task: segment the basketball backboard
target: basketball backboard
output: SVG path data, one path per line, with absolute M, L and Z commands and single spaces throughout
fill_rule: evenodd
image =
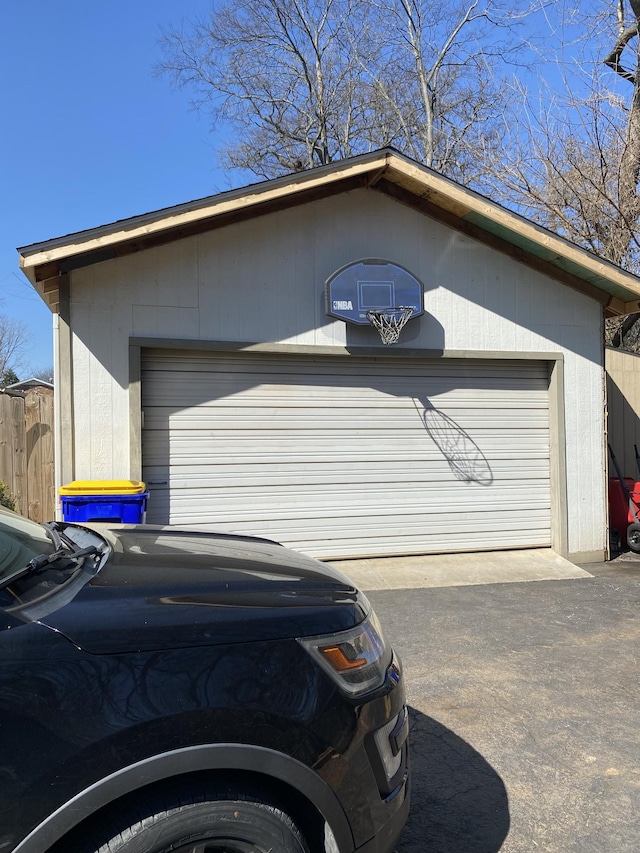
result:
M 401 266 L 382 259 L 367 259 L 348 264 L 341 268 L 328 279 L 325 285 L 327 314 L 348 323 L 366 326 L 370 324 L 367 312 L 392 310 L 400 307 L 413 309 L 411 319 L 424 314 L 423 299 L 424 286 L 418 279 Z

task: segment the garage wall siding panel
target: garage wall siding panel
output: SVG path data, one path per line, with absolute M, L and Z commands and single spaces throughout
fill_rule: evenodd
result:
M 425 283 L 425 316 L 407 327 L 407 333 L 394 352 L 406 347 L 518 353 L 553 352 L 564 357 L 567 380 L 565 384 L 566 452 L 570 552 L 596 552 L 604 548 L 604 454 L 599 446 L 602 430 L 602 353 L 600 340 L 601 308 L 596 302 L 377 192 L 359 190 L 287 210 L 73 272 L 70 280 L 74 341 L 97 354 L 81 356 L 88 370 L 74 370 L 75 408 L 88 407 L 79 420 L 75 446 L 75 469 L 77 478 L 125 476 L 126 461 L 120 448 L 128 446 L 128 373 L 123 372 L 119 354 L 128 352 L 129 336 L 279 343 L 338 347 L 376 344 L 374 331 L 349 329 L 325 315 L 323 285 L 327 277 L 344 264 L 368 256 L 383 257 L 405 265 Z M 86 437 L 107 428 L 117 436 L 111 458 L 102 441 L 87 442 Z M 87 359 L 101 361 L 106 373 L 115 372 L 110 397 L 101 391 L 104 375 L 88 366 Z M 89 404 L 95 389 L 107 411 Z

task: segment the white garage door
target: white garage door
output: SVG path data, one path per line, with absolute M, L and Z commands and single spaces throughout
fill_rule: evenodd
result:
M 399 357 L 323 357 L 148 350 L 142 363 L 143 433 L 143 477 L 150 490 L 148 522 L 208 527 L 266 536 L 314 556 L 333 557 L 404 554 L 550 545 L 550 508 L 548 378 L 546 363 L 527 361 L 422 360 Z

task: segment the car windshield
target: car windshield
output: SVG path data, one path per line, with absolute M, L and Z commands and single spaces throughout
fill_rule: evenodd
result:
M 36 523 L 20 516 L 7 511 L 0 511 L 0 581 L 26 566 L 31 559 L 43 554 L 52 554 L 55 550 L 54 542 L 43 527 Z

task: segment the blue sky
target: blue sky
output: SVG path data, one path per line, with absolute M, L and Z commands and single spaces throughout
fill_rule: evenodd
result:
M 188 92 L 173 90 L 168 80 L 152 73 L 161 53 L 158 44 L 160 29 L 208 15 L 212 0 L 5 0 L 0 13 L 0 108 L 3 121 L 0 140 L 0 313 L 23 321 L 33 333 L 33 344 L 17 374 L 24 379 L 27 368 L 52 366 L 52 316 L 20 271 L 16 248 L 202 197 L 257 179 L 238 172 L 228 175 L 215 168 L 215 141 L 208 120 L 190 109 Z
M 6 0 L 0 13 L 0 106 L 4 124 L 0 136 L 0 313 L 24 321 L 35 338 L 24 366 L 52 366 L 52 314 L 21 274 L 16 248 L 148 211 L 199 198 L 231 187 L 228 177 L 215 169 L 213 140 L 207 120 L 190 110 L 188 93 L 171 89 L 168 79 L 155 77 L 152 70 L 159 57 L 159 28 L 207 14 L 211 0 Z M 234 175 L 234 185 L 248 182 Z

